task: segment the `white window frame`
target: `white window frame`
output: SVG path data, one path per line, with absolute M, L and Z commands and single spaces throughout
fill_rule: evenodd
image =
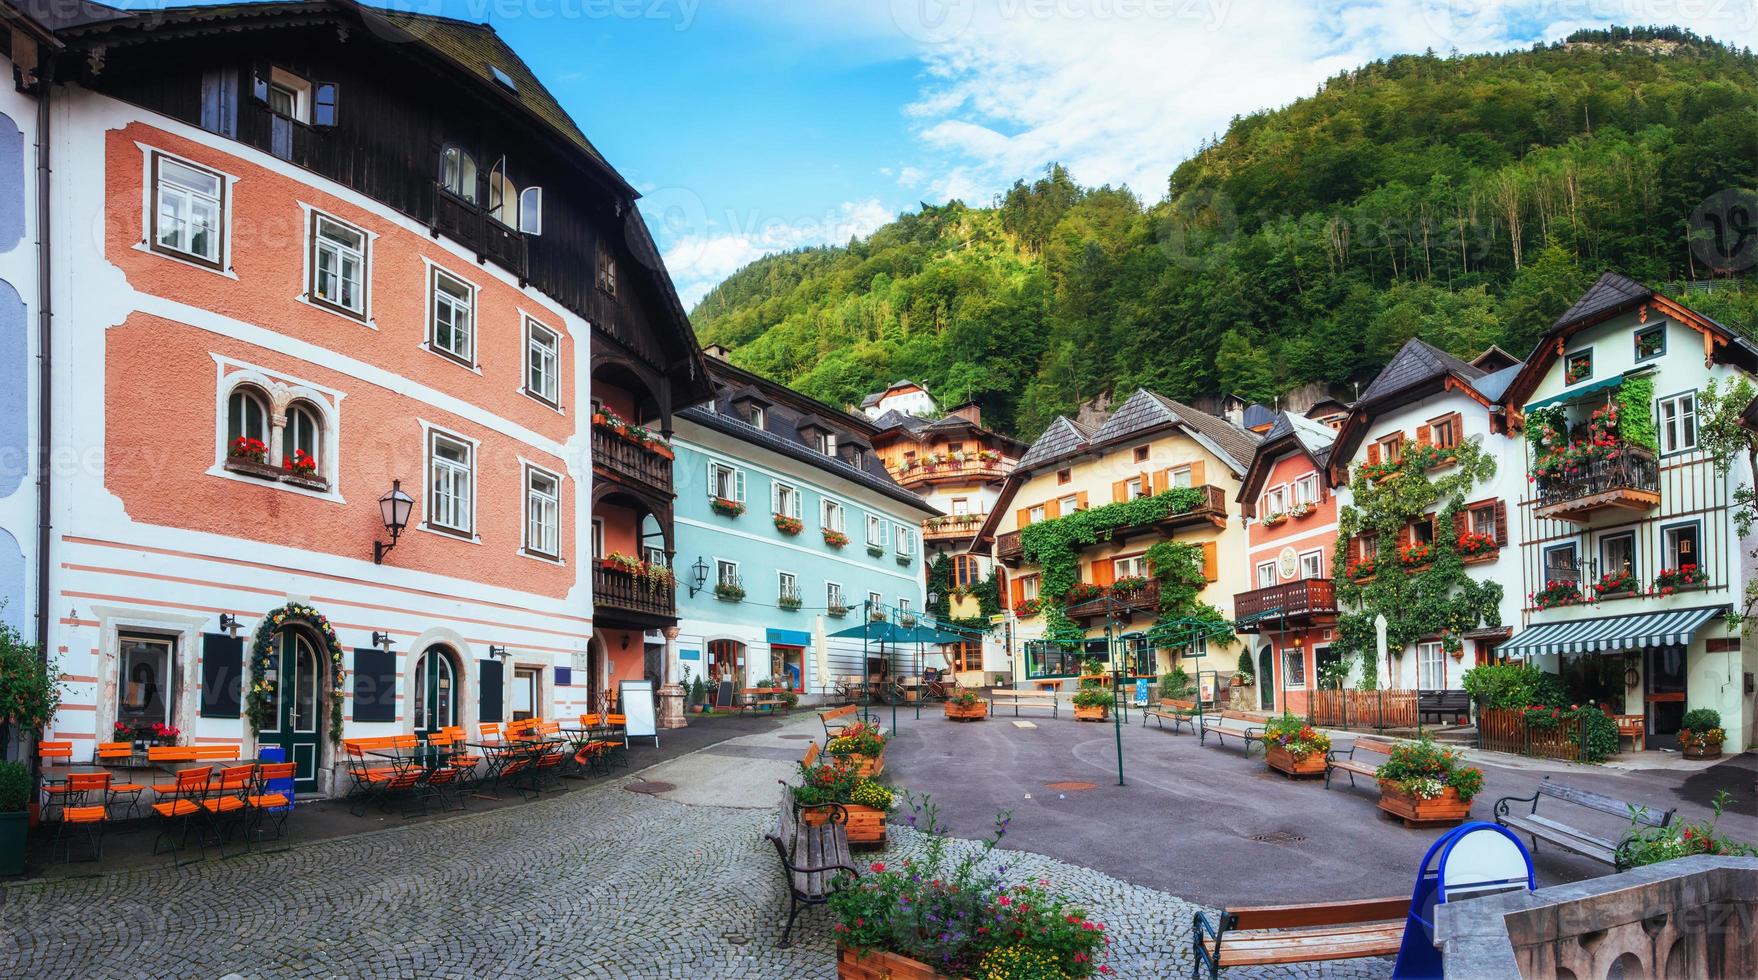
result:
M 525 467 L 525 499 L 522 555 L 561 562 L 561 510 L 563 482 L 558 474 L 526 462 Z M 533 540 L 534 534 L 542 534 L 546 528 L 537 522 L 538 508 L 547 506 L 551 523 L 547 530 L 551 538 L 547 551 L 542 545 L 546 542 Z M 555 488 L 553 494 L 544 494 L 534 485 L 537 480 L 550 480 Z
M 363 228 L 313 208 L 307 225 L 308 243 L 307 299 L 312 304 L 357 320 L 369 320 L 370 297 L 372 235 Z M 346 259 L 354 259 L 357 272 L 353 293 L 359 302 L 353 305 L 321 295 L 320 289 L 323 277 L 322 258 L 326 252 L 332 255 L 338 284 L 342 281 L 341 269 Z M 323 234 L 325 224 L 359 237 L 359 247 L 351 247 Z
M 740 563 L 735 560 L 725 559 L 716 557 L 715 562 L 715 585 L 721 585 L 730 584 L 742 587 L 742 575 L 740 571 Z M 728 577 L 729 568 L 732 580 L 729 584 Z
M 311 122 L 312 94 L 313 87 L 310 81 L 294 73 L 278 67 L 271 67 L 270 76 L 266 81 L 270 91 L 268 103 L 271 112 L 309 126 Z M 273 108 L 273 92 L 276 88 L 282 90 L 291 96 L 293 104 L 291 112 L 281 112 Z
M 1305 647 L 1286 646 L 1282 650 L 1282 671 L 1281 686 L 1305 688 L 1307 683 L 1306 676 Z
M 846 507 L 839 501 L 826 497 L 821 499 L 821 524 L 823 528 L 841 533 L 845 532 L 846 516 Z
M 1031 601 L 1039 598 L 1040 579 L 1038 575 L 1033 574 L 1019 577 L 1021 596 L 1024 601 Z
M 896 553 L 900 556 L 911 557 L 915 554 L 913 529 L 901 524 L 896 524 L 893 529 L 893 536 L 895 541 Z
M 803 494 L 798 486 L 778 480 L 771 480 L 771 509 L 773 514 L 800 519 L 803 512 Z
M 710 460 L 708 464 L 709 470 L 709 480 L 708 495 L 715 498 L 745 502 L 745 481 L 743 471 L 729 464 L 716 460 Z M 719 493 L 722 473 L 724 474 L 727 485 L 735 496 L 724 496 Z
M 899 597 L 897 600 L 897 610 L 900 616 L 909 615 L 912 613 L 911 600 L 905 597 Z
M 1148 577 L 1148 567 L 1145 553 L 1136 555 L 1118 557 L 1112 559 L 1113 580 L 1131 577 Z
M 1126 499 L 1131 501 L 1151 496 L 1151 489 L 1146 477 L 1137 475 L 1126 480 Z
M 1278 484 L 1267 489 L 1264 493 L 1261 504 L 1261 515 L 1265 517 L 1275 514 L 1288 512 L 1287 493 L 1287 486 L 1283 484 Z
M 1168 485 L 1172 488 L 1190 488 L 1194 486 L 1194 469 L 1188 464 L 1173 467 L 1168 470 Z
M 866 540 L 868 547 L 884 548 L 886 542 L 886 522 L 880 515 L 868 514 L 866 525 Z
M 1294 504 L 1298 505 L 1318 502 L 1318 480 L 1316 474 L 1306 474 L 1296 479 L 1291 485 L 1291 497 Z
M 1277 584 L 1279 580 L 1279 573 L 1276 560 L 1257 562 L 1255 568 L 1256 588 L 1268 588 Z
M 561 366 L 562 334 L 526 314 L 524 318 L 526 354 L 521 387 L 523 393 L 552 408 L 561 409 Z M 533 388 L 531 384 L 534 369 L 540 370 L 544 388 Z M 550 345 L 546 349 L 539 341 L 540 335 L 550 338 Z M 546 367 L 541 363 L 546 357 L 548 362 Z
M 1299 567 L 1302 578 L 1315 579 L 1323 578 L 1323 549 L 1314 549 L 1299 554 Z
M 218 171 L 157 150 L 147 153 L 146 246 L 149 251 L 216 271 L 225 272 L 230 226 L 230 177 Z M 195 204 L 209 204 L 214 210 L 213 222 L 208 228 L 213 246 L 211 255 L 191 250 L 180 235 L 180 243 L 166 243 L 159 220 L 167 199 L 166 164 L 211 178 L 217 189 L 213 192 L 204 191 L 187 182 L 170 184 L 176 190 L 171 199 L 181 202 L 179 227 L 186 230 Z
M 797 576 L 793 572 L 778 571 L 777 583 L 778 587 L 777 595 L 778 599 L 785 598 L 791 595 L 796 598 L 800 598 Z
M 1425 641 L 1417 644 L 1418 687 L 1423 690 L 1446 690 L 1446 654 L 1444 646 L 1440 641 Z M 1438 678 L 1430 676 L 1431 672 L 1438 673 Z M 1428 683 L 1429 680 L 1437 680 L 1437 683 Z
M 1660 451 L 1663 456 L 1695 450 L 1701 444 L 1700 431 L 1699 406 L 1696 391 L 1687 391 L 1656 400 L 1655 420 Z M 1689 444 L 1684 444 L 1678 432 L 1687 418 L 1690 424 L 1691 436 Z M 1676 413 L 1670 420 L 1666 414 L 1669 408 Z M 1683 409 L 1688 401 L 1689 411 Z
M 1045 505 L 1038 505 L 1028 508 L 1028 524 L 1035 524 L 1043 522 L 1046 518 L 1047 511 Z
M 1058 509 L 1060 514 L 1066 515 L 1076 512 L 1079 508 L 1079 498 L 1078 494 L 1069 494 L 1058 499 Z
M 745 420 L 755 428 L 764 429 L 766 426 L 766 410 L 762 405 L 752 404 L 749 408 L 749 412 Z
M 424 527 L 451 536 L 475 537 L 475 511 L 477 499 L 475 483 L 475 467 L 478 447 L 475 441 L 453 433 L 431 427 L 427 433 L 427 483 L 423 505 Z M 453 506 L 455 510 L 463 510 L 464 525 L 449 524 L 439 521 L 439 507 L 435 504 L 439 491 L 437 471 L 442 468 L 463 474 L 462 504 Z M 466 461 L 462 464 L 438 458 L 436 450 L 441 440 L 465 450 Z
M 477 288 L 475 284 L 436 265 L 431 265 L 428 280 L 426 349 L 474 371 L 476 367 Z M 463 333 L 465 349 L 461 352 L 439 343 L 439 307 L 443 301 L 456 317 L 461 313 L 467 320 Z M 462 302 L 451 292 L 440 288 L 442 278 L 463 287 L 467 295 L 467 302 Z
M 960 497 L 951 499 L 951 516 L 968 516 L 970 513 L 970 503 L 968 498 Z
M 825 584 L 826 588 L 826 598 L 827 610 L 837 607 L 847 608 L 847 603 L 844 597 L 843 589 L 840 583 L 827 581 Z
M 825 456 L 835 457 L 837 449 L 837 438 L 834 432 L 821 431 L 818 435 L 817 444 L 818 451 Z
M 868 601 L 873 609 L 877 609 L 883 612 L 885 606 L 882 594 L 877 592 L 868 592 Z

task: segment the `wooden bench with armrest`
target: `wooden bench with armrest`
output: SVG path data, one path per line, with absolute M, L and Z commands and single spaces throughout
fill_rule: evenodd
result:
M 1540 800 L 1545 797 L 1657 828 L 1669 827 L 1677 809 L 1667 809 L 1656 815 L 1644 807 L 1601 794 L 1551 782 L 1547 775 L 1533 795 L 1524 797 L 1504 797 L 1495 802 L 1494 813 L 1497 824 L 1531 837 L 1534 852 L 1540 839 L 1612 866 L 1615 871 L 1624 871 L 1628 865 L 1627 848 L 1633 838 L 1628 830 L 1615 840 L 1537 813 Z M 1530 803 L 1525 812 L 1519 812 L 1510 804 Z
M 1158 706 L 1147 708 L 1142 712 L 1144 728 L 1151 717 L 1162 729 L 1167 721 L 1173 722 L 1175 734 L 1179 725 L 1185 725 L 1194 735 L 1200 713 L 1194 699 L 1162 698 Z
M 849 846 L 846 828 L 847 812 L 841 805 L 832 803 L 808 807 L 796 806 L 791 787 L 782 781 L 780 805 L 775 828 L 766 836 L 778 853 L 790 900 L 789 915 L 779 947 L 791 946 L 791 931 L 802 906 L 826 904 L 840 875 L 859 876 Z M 821 810 L 826 818 L 821 822 L 809 823 L 800 819 L 801 810 Z
M 1387 756 L 1397 744 L 1397 740 L 1378 736 L 1362 735 L 1348 739 L 1342 738 L 1335 739 L 1331 750 L 1327 755 L 1327 767 L 1325 777 L 1325 788 L 1329 787 L 1334 772 L 1346 773 L 1354 787 L 1356 776 L 1363 776 L 1377 784 L 1377 769 L 1382 762 L 1356 758 L 1355 753 L 1361 749 Z
M 1410 907 L 1409 897 L 1226 909 L 1215 923 L 1203 912 L 1194 913 L 1192 978 L 1217 978 L 1221 969 L 1230 967 L 1276 965 L 1395 955 L 1400 948 Z
M 1216 713 L 1206 713 L 1202 715 L 1199 730 L 1199 742 L 1206 745 L 1206 737 L 1213 733 L 1224 746 L 1227 737 L 1233 737 L 1243 742 L 1248 757 L 1254 744 L 1262 746 L 1262 722 L 1243 713 L 1229 710 Z
M 780 688 L 746 688 L 738 690 L 737 697 L 739 713 L 743 714 L 746 710 L 766 710 L 772 713 L 790 707 L 789 700 L 782 698 Z
M 1004 704 L 1011 704 L 1018 718 L 1020 707 L 1030 707 L 1047 708 L 1051 710 L 1053 717 L 1059 717 L 1059 704 L 1057 694 L 1053 691 L 1026 691 L 1001 689 L 991 691 L 989 698 L 991 716 L 996 709 Z

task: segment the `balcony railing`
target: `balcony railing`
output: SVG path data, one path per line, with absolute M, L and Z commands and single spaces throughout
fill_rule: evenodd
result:
M 1640 512 L 1650 510 L 1660 503 L 1658 463 L 1654 455 L 1646 449 L 1625 445 L 1620 447 L 1613 458 L 1603 458 L 1584 461 L 1561 473 L 1537 476 L 1534 481 L 1537 500 L 1537 516 L 1564 520 L 1582 521 L 1601 509 L 1616 509 Z
M 1203 498 L 1191 508 L 1137 524 L 1120 526 L 1098 536 L 1100 542 L 1118 542 L 1145 532 L 1155 532 L 1170 536 L 1178 530 L 1187 527 L 1206 524 L 1224 527 L 1227 519 L 1226 494 L 1221 488 L 1209 484 L 1196 488 Z M 997 536 L 997 557 L 1004 562 L 1015 562 L 1022 557 L 1020 532 L 1004 532 Z
M 523 234 L 492 217 L 486 209 L 457 197 L 436 183 L 433 191 L 434 203 L 432 226 L 440 232 L 468 247 L 477 251 L 479 255 L 507 268 L 523 280 L 528 272 L 527 240 Z
M 612 476 L 666 495 L 671 494 L 673 489 L 673 461 L 614 433 L 595 426 L 592 433 L 593 462 Z
M 981 527 L 989 515 L 980 513 L 978 514 L 963 514 L 929 518 L 923 521 L 923 538 L 928 541 L 939 540 L 957 540 L 972 537 Z
M 1159 585 L 1157 581 L 1149 580 L 1140 587 L 1124 592 L 1111 591 L 1106 595 L 1070 605 L 1067 610 L 1069 618 L 1079 620 L 1105 617 L 1113 613 L 1126 620 L 1134 612 L 1153 612 L 1159 610 Z
M 675 586 L 670 584 L 652 584 L 641 581 L 629 572 L 621 569 L 600 565 L 595 567 L 593 575 L 594 603 L 598 611 L 611 610 L 669 619 L 675 618 Z
M 970 459 L 962 462 L 947 461 L 936 464 L 919 462 L 912 466 L 897 465 L 890 468 L 890 473 L 899 484 L 906 487 L 929 482 L 948 480 L 999 480 L 1006 477 L 1011 468 L 1002 460 L 987 461 Z
M 1333 582 L 1329 579 L 1308 578 L 1235 594 L 1234 600 L 1235 615 L 1242 621 L 1260 618 L 1279 620 L 1284 617 L 1291 621 L 1305 620 L 1316 615 L 1337 613 Z
M 1021 536 L 1019 531 L 1001 533 L 997 538 L 997 557 L 1004 562 L 1011 562 L 1018 561 L 1022 556 Z

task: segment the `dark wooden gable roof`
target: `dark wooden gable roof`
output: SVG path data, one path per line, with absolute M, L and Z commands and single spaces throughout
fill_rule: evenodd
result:
M 1058 416 L 1030 447 L 1020 461 L 1017 472 L 1023 473 L 1038 465 L 1078 452 L 1086 448 L 1094 435 L 1091 431 L 1065 416 Z
M 1430 383 L 1450 374 L 1468 382 L 1483 376 L 1487 372 L 1414 337 L 1403 345 L 1361 395 L 1358 403 L 1369 403 Z
M 1243 478 L 1236 499 L 1243 504 L 1248 515 L 1254 512 L 1256 499 L 1266 483 L 1270 472 L 1276 462 L 1292 453 L 1302 453 L 1312 462 L 1316 471 L 1322 474 L 1328 463 L 1335 432 L 1326 426 L 1288 412 L 1276 413 L 1275 421 L 1259 443 Z

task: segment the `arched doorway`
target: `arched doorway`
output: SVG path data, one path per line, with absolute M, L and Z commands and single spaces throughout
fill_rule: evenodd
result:
M 720 639 L 709 641 L 705 669 L 705 674 L 712 696 L 722 682 L 731 682 L 736 689 L 744 684 L 741 679 L 746 651 L 745 644 L 735 640 Z
M 260 744 L 282 747 L 286 760 L 296 765 L 295 792 L 316 792 L 318 771 L 320 766 L 325 682 L 324 659 L 319 655 L 317 641 L 302 628 L 282 628 L 274 637 L 274 650 L 267 660 L 262 678 L 267 681 L 264 722 L 259 734 Z
M 411 682 L 414 731 L 424 733 L 459 724 L 459 690 L 456 654 L 448 647 L 436 645 L 430 647 L 418 658 Z
M 1275 686 L 1274 657 L 1271 645 L 1267 644 L 1260 649 L 1257 680 L 1261 710 L 1273 710 L 1275 706 Z

